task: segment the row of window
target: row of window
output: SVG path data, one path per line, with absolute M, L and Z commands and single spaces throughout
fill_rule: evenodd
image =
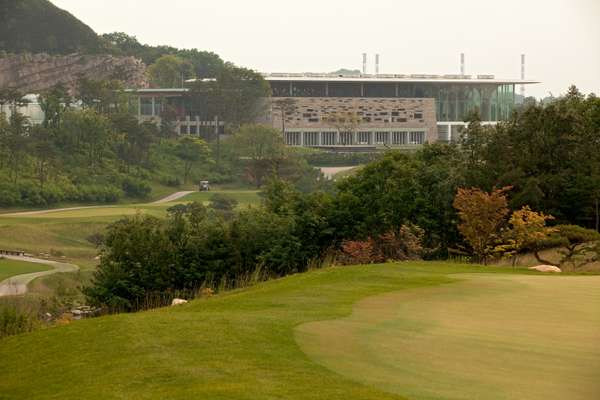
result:
M 378 132 L 364 131 L 354 133 L 350 132 L 313 132 L 285 132 L 285 144 L 292 146 L 333 146 L 340 145 L 344 146 L 357 145 L 419 145 L 425 143 L 425 131 L 396 131 L 392 132 L 384 131 Z

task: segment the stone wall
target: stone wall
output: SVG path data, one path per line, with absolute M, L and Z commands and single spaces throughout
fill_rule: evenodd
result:
M 108 55 L 85 55 L 75 54 L 63 56 L 53 56 L 46 54 L 22 54 L 0 58 L 0 88 L 11 87 L 25 93 L 36 93 L 51 88 L 60 83 L 72 90 L 75 86 L 77 81 L 81 77 L 98 80 L 107 79 L 117 79 L 123 81 L 127 87 L 147 87 L 148 83 L 145 75 L 146 67 L 143 62 L 132 57 L 116 57 Z
M 334 128 L 328 120 L 328 116 L 337 115 L 354 115 L 359 122 L 356 131 L 367 131 L 401 129 L 420 129 L 426 132 L 426 141 L 431 142 L 437 141 L 437 123 L 435 107 L 435 99 L 425 98 L 375 98 L 333 97 L 315 97 L 309 98 L 293 97 L 295 109 L 292 113 L 286 112 L 285 121 L 285 129 L 295 131 L 304 129 L 311 130 L 330 130 Z M 270 120 L 275 128 L 282 130 L 282 111 L 277 105 L 277 101 L 285 98 L 273 98 L 270 107 L 271 112 Z

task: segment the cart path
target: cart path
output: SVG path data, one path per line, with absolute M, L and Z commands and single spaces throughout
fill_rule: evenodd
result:
M 3 256 L 8 259 L 48 265 L 54 268 L 53 270 L 17 275 L 0 282 L 0 297 L 7 296 L 23 295 L 28 291 L 27 286 L 35 279 L 57 273 L 75 272 L 79 270 L 78 266 L 71 264 L 23 256 Z
M 45 214 L 69 211 L 81 210 L 88 209 L 111 208 L 127 206 L 122 204 L 117 204 L 113 205 L 82 206 L 78 207 L 62 208 L 42 210 L 21 212 L 14 213 L 0 214 L 0 217 L 4 217 L 6 216 L 10 217 L 27 216 Z M 162 204 L 178 200 L 194 192 L 195 191 L 180 191 L 167 196 L 163 198 L 148 204 L 156 204 L 154 205 Z
M 181 191 L 172 194 L 163 198 L 152 203 L 150 204 L 161 204 L 175 201 L 180 199 L 190 194 L 195 193 L 195 191 Z

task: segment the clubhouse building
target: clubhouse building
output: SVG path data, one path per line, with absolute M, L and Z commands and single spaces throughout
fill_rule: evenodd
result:
M 456 140 L 465 124 L 464 120 L 470 113 L 478 111 L 483 124 L 493 124 L 509 118 L 515 106 L 515 85 L 537 83 L 533 81 L 495 79 L 493 75 L 388 75 L 278 74 L 266 74 L 272 90 L 271 124 L 283 130 L 286 143 L 292 146 L 335 148 L 357 148 L 371 149 L 391 147 L 413 147 L 428 142 Z M 341 120 L 352 120 L 345 132 Z M 288 107 L 278 106 L 289 103 Z
M 267 123 L 282 131 L 286 144 L 290 146 L 311 147 L 335 150 L 367 151 L 388 148 L 414 148 L 426 142 L 451 141 L 458 139 L 466 117 L 477 110 L 483 124 L 493 124 L 509 118 L 515 107 L 515 85 L 535 84 L 535 81 L 498 79 L 491 75 L 410 75 L 368 74 L 346 75 L 299 73 L 272 73 L 263 75 L 272 88 L 272 96 L 266 106 L 266 114 L 259 122 Z M 191 113 L 185 103 L 186 88 L 174 89 L 141 89 L 133 91 L 138 97 L 138 118 L 142 121 L 154 121 L 160 123 L 163 110 L 168 106 L 176 112 L 176 127 L 180 134 L 197 135 L 209 139 L 223 132 L 224 123 L 198 111 Z

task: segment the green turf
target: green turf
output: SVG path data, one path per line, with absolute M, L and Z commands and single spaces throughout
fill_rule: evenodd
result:
M 212 195 L 219 193 L 230 195 L 240 202 L 240 207 L 256 204 L 260 201 L 257 190 L 217 190 L 209 193 L 195 193 L 173 202 L 160 204 L 138 204 L 109 206 L 17 216 L 0 216 L 0 248 L 23 250 L 33 254 L 45 253 L 66 256 L 68 260 L 86 269 L 92 268 L 96 263 L 95 259 L 97 251 L 87 238 L 96 233 L 102 232 L 106 226 L 124 216 L 141 213 L 164 217 L 167 209 L 173 205 L 193 201 L 201 201 L 207 203 Z
M 187 196 L 181 200 L 188 201 L 197 201 L 205 203 L 208 203 L 213 195 L 217 193 L 229 196 L 238 201 L 239 205 L 254 205 L 259 204 L 261 199 L 259 195 L 260 191 L 250 190 L 218 190 L 220 191 L 200 192 L 194 193 Z
M 436 263 L 406 263 L 397 265 L 333 268 L 289 277 L 192 303 L 184 306 L 131 315 L 121 315 L 85 321 L 3 340 L 0 344 L 0 399 L 186 399 L 195 398 L 218 399 L 402 399 L 391 389 L 370 381 L 371 371 L 363 370 L 365 377 L 358 378 L 325 366 L 312 353 L 310 358 L 296 342 L 295 337 L 309 322 L 334 320 L 351 315 L 355 303 L 354 316 L 370 297 L 389 293 L 394 298 L 380 305 L 383 311 L 367 317 L 374 320 L 374 339 L 387 341 L 381 322 L 382 313 L 412 312 L 406 321 L 398 323 L 391 317 L 390 337 L 402 339 L 410 333 L 397 332 L 398 327 L 406 326 L 416 333 L 428 330 L 437 317 L 444 315 L 445 300 L 455 297 L 447 309 L 456 316 L 456 309 L 464 306 L 464 312 L 453 326 L 473 339 L 465 350 L 469 355 L 456 360 L 454 368 L 471 361 L 475 349 L 489 351 L 481 326 L 467 317 L 487 305 L 499 311 L 496 327 L 523 326 L 523 333 L 534 323 L 521 320 L 520 309 L 535 301 L 536 313 L 528 317 L 544 321 L 553 311 L 556 300 L 564 303 L 552 319 L 564 318 L 570 325 L 548 327 L 572 333 L 571 339 L 579 338 L 583 328 L 593 329 L 586 338 L 592 340 L 597 329 L 597 319 L 589 320 L 589 312 L 580 310 L 599 303 L 596 295 L 585 295 L 590 305 L 574 304 L 565 298 L 578 289 L 589 294 L 588 285 L 598 285 L 597 277 L 539 277 L 531 275 L 484 274 L 482 278 L 453 274 L 479 272 L 482 268 Z M 420 342 L 407 350 L 408 356 L 415 352 L 429 353 L 430 363 L 415 364 L 411 376 L 417 375 L 420 367 L 426 375 L 438 359 L 445 367 L 444 346 L 434 345 L 416 336 Z M 536 289 L 547 283 L 553 286 L 554 300 L 546 304 L 528 296 L 524 301 L 524 287 L 530 278 L 536 278 Z M 538 346 L 533 349 L 545 360 L 546 353 L 554 354 L 561 363 L 568 359 L 562 352 L 565 348 L 579 352 L 582 344 L 575 343 L 571 346 L 554 347 Z M 505 346 L 517 360 L 521 355 L 513 350 L 516 328 L 502 340 L 492 342 L 496 346 Z M 373 351 L 388 353 L 390 358 L 404 353 L 373 342 Z M 430 320 L 414 313 L 421 296 L 424 300 L 423 310 L 433 313 Z M 555 382 L 578 381 L 568 368 L 563 368 L 568 374 L 554 377 Z M 545 366 L 532 364 L 513 370 L 515 381 L 526 367 L 534 372 Z M 588 367 L 593 364 L 598 350 L 592 348 L 583 361 Z M 475 399 L 498 398 L 498 392 L 485 392 Z M 566 285 L 567 291 L 562 292 L 560 282 L 571 278 L 576 286 Z M 438 371 L 445 380 L 452 371 Z M 585 377 L 591 371 L 598 371 L 597 367 L 579 373 Z M 407 296 L 407 305 L 394 296 Z M 537 360 L 525 352 L 524 361 Z M 507 271 L 488 267 L 485 272 Z M 544 385 L 544 379 L 530 384 Z M 476 370 L 471 380 L 478 380 Z M 456 383 L 459 390 L 464 381 Z M 511 294 L 519 296 L 513 302 Z M 374 297 L 376 302 L 386 297 Z M 513 369 L 515 362 L 506 365 Z M 414 389 L 407 386 L 407 394 Z
M 441 287 L 387 294 L 367 299 L 356 305 L 351 316 L 344 319 L 311 323 L 299 327 L 296 335 L 302 348 L 315 360 L 332 370 L 357 381 L 414 399 L 487 399 L 570 400 L 600 398 L 600 382 L 598 378 L 600 363 L 600 277 L 569 277 L 507 276 L 477 274 L 460 276 L 463 282 Z
M 4 280 L 13 276 L 37 272 L 47 271 L 52 269 L 52 267 L 45 265 L 13 260 L 9 259 L 4 259 L 0 258 L 0 282 Z

